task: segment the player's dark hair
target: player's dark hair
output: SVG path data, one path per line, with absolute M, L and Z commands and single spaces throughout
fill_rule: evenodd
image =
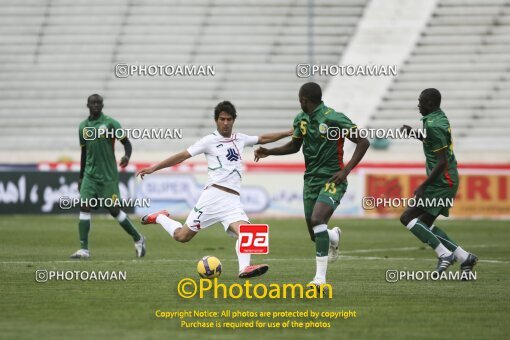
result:
M 233 119 L 235 120 L 237 116 L 235 107 L 234 106 L 230 101 L 222 101 L 215 107 L 214 112 L 215 121 L 217 121 L 221 112 L 225 112 L 232 116 Z
M 428 88 L 422 91 L 422 95 L 429 101 L 432 106 L 439 108 L 441 104 L 441 94 L 437 89 L 433 88 Z
M 103 101 L 103 97 L 101 95 L 97 94 L 94 94 L 90 95 L 87 99 L 87 103 L 89 103 L 92 97 L 96 97 L 96 96 L 100 98 L 101 101 Z
M 301 86 L 299 93 L 299 95 L 306 98 L 315 104 L 319 104 L 322 100 L 322 92 L 320 87 L 317 83 L 313 82 L 309 82 Z

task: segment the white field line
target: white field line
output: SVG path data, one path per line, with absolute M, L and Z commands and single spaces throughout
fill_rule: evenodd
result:
M 94 263 L 140 263 L 149 262 L 164 263 L 195 262 L 195 259 L 165 259 L 143 260 L 136 259 L 130 260 L 97 260 L 91 259 L 89 260 L 65 260 L 43 261 L 0 261 L 0 264 L 42 264 L 75 263 L 89 262 Z M 421 258 L 421 259 L 405 257 L 398 258 L 392 257 L 366 256 L 353 256 L 348 254 L 354 254 L 387 251 L 407 251 L 420 250 L 420 248 L 414 247 L 402 247 L 398 248 L 382 248 L 362 249 L 347 251 L 339 251 L 343 254 L 347 254 L 338 256 L 340 259 L 351 260 L 394 260 L 413 261 L 417 260 L 429 261 L 432 259 L 426 258 Z M 309 260 L 308 258 L 264 258 L 264 261 L 298 261 Z M 493 263 L 508 264 L 510 261 L 495 260 L 487 259 L 482 259 L 478 262 L 487 263 Z M 477 245 L 476 246 L 472 246 L 469 248 L 487 248 L 491 245 Z M 237 261 L 237 259 L 225 259 L 224 261 Z
M 59 264 L 67 264 L 74 263 L 72 264 L 85 263 L 95 264 L 108 263 L 124 264 L 163 263 L 193 263 L 197 260 L 173 259 L 138 260 L 96 260 L 90 259 L 88 260 L 67 260 L 45 261 L 0 261 L 0 265 L 17 264 L 23 265 L 32 264 L 44 265 Z M 340 255 L 338 260 L 361 260 L 404 261 L 427 261 L 436 260 L 433 258 L 415 258 L 403 257 L 399 258 L 391 257 L 363 256 L 356 256 Z M 264 258 L 262 262 L 283 261 L 312 261 L 312 258 Z M 509 264 L 509 261 L 485 259 L 477 261 L 482 263 Z M 237 262 L 237 259 L 223 259 L 222 262 Z

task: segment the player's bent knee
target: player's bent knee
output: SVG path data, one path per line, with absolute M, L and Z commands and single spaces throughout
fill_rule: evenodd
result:
M 182 228 L 180 228 L 176 230 L 174 234 L 174 239 L 179 242 L 184 243 L 188 242 L 192 239 L 194 235 L 183 232 L 182 233 Z
M 113 209 L 109 209 L 110 215 L 115 218 L 120 214 L 120 209 L 118 208 L 111 208 Z
M 179 233 L 175 233 L 174 235 L 174 239 L 179 242 L 184 243 L 189 241 L 186 236 Z
M 410 220 L 409 215 L 404 212 L 400 217 L 400 222 L 405 226 L 407 226 L 409 224 Z

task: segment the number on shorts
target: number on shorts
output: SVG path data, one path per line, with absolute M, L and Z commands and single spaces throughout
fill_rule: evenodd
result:
M 199 213 L 196 220 L 195 218 L 193 221 L 193 226 L 197 228 L 198 229 L 200 229 L 200 218 L 203 212 L 204 211 L 198 210 L 197 212 Z
M 332 194 L 335 194 L 337 190 L 336 191 L 336 186 L 334 182 L 329 182 L 325 184 L 325 191 L 326 191 Z

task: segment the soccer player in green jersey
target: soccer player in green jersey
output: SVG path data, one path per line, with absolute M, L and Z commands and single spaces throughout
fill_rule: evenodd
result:
M 356 127 L 347 116 L 324 105 L 320 86 L 312 82 L 303 85 L 299 92 L 299 99 L 302 111 L 295 117 L 293 125 L 294 129 L 292 141 L 280 147 L 270 149 L 260 148 L 255 151 L 255 160 L 272 155 L 284 155 L 296 153 L 303 147 L 306 169 L 304 176 L 303 198 L 305 217 L 311 239 L 315 242 L 316 256 L 316 273 L 311 285 L 320 286 L 326 283 L 326 275 L 328 262 L 335 261 L 338 257 L 338 246 L 340 239 L 340 230 L 336 227 L 329 230 L 327 225 L 331 216 L 339 204 L 347 188 L 347 177 L 350 172 L 362 159 L 370 144 L 366 138 L 360 138 L 354 133 L 346 136 L 357 145 L 351 160 L 345 165 L 343 161 L 343 150 L 345 135 L 339 131 L 355 131 Z
M 88 248 L 88 236 L 91 222 L 91 207 L 85 202 L 92 199 L 100 199 L 104 202 L 113 202 L 112 206 L 106 206 L 110 213 L 133 239 L 135 243 L 136 255 L 142 258 L 145 254 L 145 239 L 136 229 L 126 214 L 118 205 L 120 198 L 119 183 L 119 176 L 114 152 L 115 136 L 123 134 L 114 133 L 121 128 L 119 122 L 103 113 L 103 98 L 96 93 L 88 97 L 87 106 L 89 110 L 89 117 L 80 123 L 79 130 L 79 137 L 81 149 L 81 161 L 79 183 L 80 196 L 82 203 L 80 207 L 79 224 L 80 249 L 70 256 L 73 258 L 86 258 L 90 256 Z M 131 142 L 126 137 L 119 141 L 124 145 L 125 153 L 120 162 L 121 167 L 127 167 L 132 151 Z M 108 131 L 109 133 L 99 133 L 99 131 Z
M 423 127 L 426 136 L 418 138 L 423 142 L 423 148 L 426 159 L 426 173 L 428 177 L 414 192 L 418 205 L 407 208 L 400 218 L 401 223 L 407 227 L 416 237 L 433 248 L 439 258 L 436 271 L 443 272 L 458 259 L 461 264 L 461 271 L 466 272 L 471 272 L 478 259 L 476 256 L 465 251 L 442 230 L 433 224 L 438 215 L 449 216 L 449 209 L 457 192 L 459 181 L 456 159 L 453 150 L 450 124 L 444 112 L 440 109 L 441 95 L 437 89 L 429 88 L 421 92 L 418 105 L 419 111 L 422 115 Z M 410 131 L 412 127 L 405 125 L 401 128 Z

